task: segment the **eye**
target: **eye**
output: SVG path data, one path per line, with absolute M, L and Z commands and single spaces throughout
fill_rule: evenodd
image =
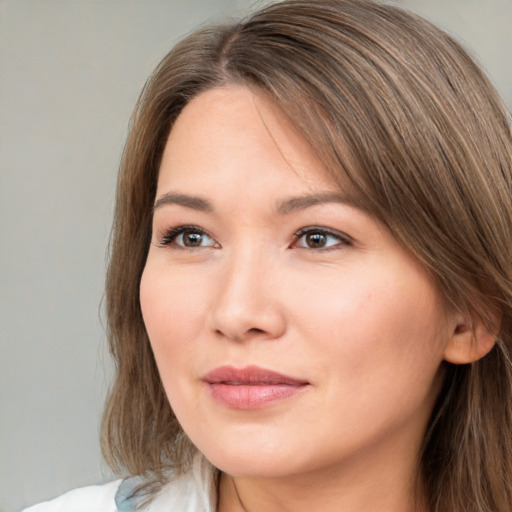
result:
M 321 228 L 312 227 L 310 228 L 305 228 L 296 233 L 293 247 L 313 249 L 333 249 L 342 246 L 350 245 L 350 239 L 345 235 Z
M 218 247 L 218 244 L 202 229 L 196 226 L 178 226 L 164 233 L 159 242 L 159 246 L 176 246 L 180 248 L 185 248 Z

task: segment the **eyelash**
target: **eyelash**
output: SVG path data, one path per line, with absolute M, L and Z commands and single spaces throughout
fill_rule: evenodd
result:
M 171 228 L 164 233 L 160 238 L 158 246 L 163 247 L 170 247 L 187 250 L 188 249 L 194 249 L 197 247 L 190 247 L 179 245 L 175 243 L 177 238 L 181 235 L 189 232 L 202 235 L 207 237 L 213 240 L 207 232 L 203 229 L 197 226 L 191 225 L 183 225 Z
M 353 245 L 351 239 L 346 235 L 342 233 L 324 228 L 322 227 L 310 226 L 301 229 L 294 234 L 294 241 L 292 245 L 296 248 L 303 249 L 301 248 L 322 251 L 327 251 L 339 249 L 342 247 Z M 306 235 L 320 235 L 333 238 L 337 240 L 337 243 L 330 246 L 317 248 L 311 247 L 297 247 L 296 245 L 299 240 Z
M 292 248 L 317 250 L 320 251 L 327 251 L 339 249 L 341 247 L 353 245 L 351 239 L 346 235 L 338 232 L 315 226 L 310 226 L 301 229 L 294 234 L 293 241 L 291 245 Z M 213 241 L 213 238 L 203 229 L 197 226 L 191 225 L 183 225 L 171 228 L 164 233 L 160 238 L 158 245 L 160 247 L 172 247 L 182 250 L 189 250 L 204 247 L 220 247 L 216 242 L 209 246 L 186 246 L 177 244 L 176 240 L 179 236 L 189 232 L 208 237 Z M 331 245 L 326 247 L 319 247 L 297 246 L 300 239 L 307 235 L 319 235 L 336 239 L 337 243 Z

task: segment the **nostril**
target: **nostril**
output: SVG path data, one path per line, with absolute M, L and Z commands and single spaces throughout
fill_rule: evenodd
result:
M 286 328 L 286 322 L 280 305 L 275 303 L 271 304 L 262 301 L 260 296 L 257 301 L 248 299 L 241 301 L 235 294 L 230 297 L 226 295 L 221 300 L 217 301 L 211 312 L 208 329 L 218 337 L 240 342 L 253 340 L 276 339 L 282 336 Z
M 229 338 L 239 342 L 244 340 L 253 336 L 259 336 L 266 333 L 265 329 L 257 328 L 251 328 L 246 330 L 242 333 L 237 333 L 225 331 L 221 329 L 216 329 L 215 333 L 217 336 L 224 337 L 227 335 Z

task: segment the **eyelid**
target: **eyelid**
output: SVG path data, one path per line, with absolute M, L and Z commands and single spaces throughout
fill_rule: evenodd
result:
M 340 243 L 322 248 L 302 247 L 297 247 L 300 248 L 321 251 L 335 250 L 347 246 L 353 245 L 353 240 L 349 236 L 342 232 L 333 229 L 320 226 L 309 226 L 302 228 L 295 233 L 292 247 L 296 248 L 298 241 L 305 235 L 312 233 L 318 233 L 336 238 Z
M 164 248 L 168 248 L 172 246 L 172 248 L 182 250 L 195 250 L 208 247 L 219 248 L 221 247 L 210 234 L 204 229 L 196 225 L 178 225 L 164 229 L 158 237 L 157 247 Z M 319 251 L 325 251 L 338 249 L 342 247 L 352 245 L 353 241 L 349 236 L 342 232 L 333 229 L 320 226 L 306 226 L 295 232 L 291 246 L 293 248 L 301 248 Z M 338 243 L 319 248 L 309 247 L 298 247 L 297 243 L 304 235 L 316 233 L 337 239 Z M 206 246 L 186 246 L 175 243 L 177 237 L 188 231 L 196 232 L 210 239 L 214 243 Z
M 202 248 L 209 247 L 218 248 L 220 246 L 210 234 L 204 229 L 196 225 L 180 225 L 167 228 L 158 236 L 158 242 L 156 245 L 161 248 L 168 248 L 172 246 L 173 248 L 181 250 L 196 250 Z M 207 237 L 215 243 L 209 246 L 187 247 L 174 243 L 177 237 L 188 231 L 192 231 L 198 233 Z

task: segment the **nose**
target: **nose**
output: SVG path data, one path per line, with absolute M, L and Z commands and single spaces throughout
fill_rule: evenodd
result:
M 270 257 L 266 257 L 247 247 L 243 254 L 234 255 L 223 263 L 224 267 L 212 310 L 211 325 L 216 335 L 234 341 L 241 342 L 253 339 L 267 340 L 276 339 L 282 336 L 286 329 L 286 318 L 284 305 L 276 292 L 278 288 L 278 273 L 277 266 Z

